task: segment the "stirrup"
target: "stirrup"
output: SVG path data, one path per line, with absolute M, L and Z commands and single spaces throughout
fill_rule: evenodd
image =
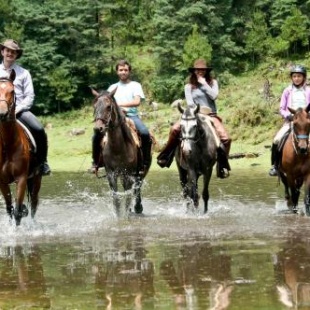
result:
M 276 167 L 274 165 L 269 171 L 269 175 L 272 176 L 278 176 L 278 171 Z
M 40 171 L 42 175 L 43 176 L 47 176 L 51 174 L 51 170 L 47 162 L 45 162 L 41 164 Z

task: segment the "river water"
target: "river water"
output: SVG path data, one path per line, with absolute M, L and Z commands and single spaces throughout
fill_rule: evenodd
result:
M 215 310 L 234 309 L 310 309 L 310 219 L 300 214 L 289 214 L 283 198 L 283 185 L 279 186 L 276 178 L 269 177 L 266 172 L 255 166 L 247 171 L 233 172 L 229 179 L 222 180 L 212 177 L 210 188 L 209 214 L 202 215 L 202 205 L 196 213 L 187 212 L 186 205 L 181 195 L 177 172 L 165 169 L 159 172 L 149 172 L 142 189 L 144 211 L 142 216 L 116 217 L 105 178 L 99 179 L 87 173 L 56 173 L 43 179 L 40 204 L 35 221 L 23 219 L 20 227 L 16 227 L 9 222 L 3 205 L 0 212 L 0 309 L 211 309 Z

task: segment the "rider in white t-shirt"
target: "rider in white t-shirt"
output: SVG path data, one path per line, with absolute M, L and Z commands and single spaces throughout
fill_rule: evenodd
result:
M 117 87 L 117 89 L 114 95 L 117 104 L 126 112 L 126 116 L 131 119 L 134 123 L 136 128 L 140 135 L 141 139 L 143 158 L 143 165 L 142 170 L 145 167 L 149 167 L 151 160 L 151 150 L 152 142 L 149 131 L 142 121 L 138 115 L 138 107 L 145 98 L 142 88 L 141 84 L 135 81 L 130 81 L 131 65 L 125 60 L 120 60 L 116 65 L 116 72 L 119 78 L 119 81 L 108 88 L 108 91 L 111 92 Z M 93 140 L 93 164 L 92 171 L 98 168 L 98 163 L 96 159 L 99 155 L 96 155 L 96 138 L 94 135 Z

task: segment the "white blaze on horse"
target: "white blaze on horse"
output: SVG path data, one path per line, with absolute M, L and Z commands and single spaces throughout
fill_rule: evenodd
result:
M 199 176 L 203 176 L 203 185 L 202 196 L 204 203 L 204 213 L 208 212 L 209 189 L 209 185 L 212 174 L 212 171 L 217 159 L 217 142 L 211 129 L 207 122 L 203 119 L 208 116 L 199 115 L 200 106 L 196 105 L 193 107 L 182 108 L 180 102 L 177 107 L 182 115 L 180 124 L 181 128 L 181 142 L 177 148 L 175 157 L 179 173 L 180 182 L 183 190 L 184 198 L 189 198 L 196 208 L 199 206 L 198 182 Z

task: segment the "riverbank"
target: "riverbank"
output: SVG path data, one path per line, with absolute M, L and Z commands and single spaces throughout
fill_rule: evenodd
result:
M 49 140 L 49 162 L 53 171 L 57 172 L 61 171 L 86 172 L 91 163 L 91 139 L 93 130 L 92 115 L 92 110 L 88 107 L 81 110 L 46 118 L 41 118 L 46 128 Z M 243 169 L 248 169 L 255 166 L 261 166 L 263 170 L 268 171 L 270 164 L 270 141 L 257 143 L 253 140 L 239 140 L 233 140 L 231 151 L 232 158 L 236 154 L 245 154 L 243 158 L 230 159 L 230 163 L 233 171 Z M 169 107 L 162 107 L 160 111 L 150 112 L 148 108 L 142 112 L 145 122 L 155 136 L 156 142 L 151 171 L 158 171 L 162 169 L 156 163 L 156 159 L 158 152 L 165 142 L 168 135 L 169 126 L 169 122 L 173 122 L 180 115 L 176 111 Z M 170 169 L 176 169 L 175 162 Z M 163 116 L 158 118 L 154 114 Z

